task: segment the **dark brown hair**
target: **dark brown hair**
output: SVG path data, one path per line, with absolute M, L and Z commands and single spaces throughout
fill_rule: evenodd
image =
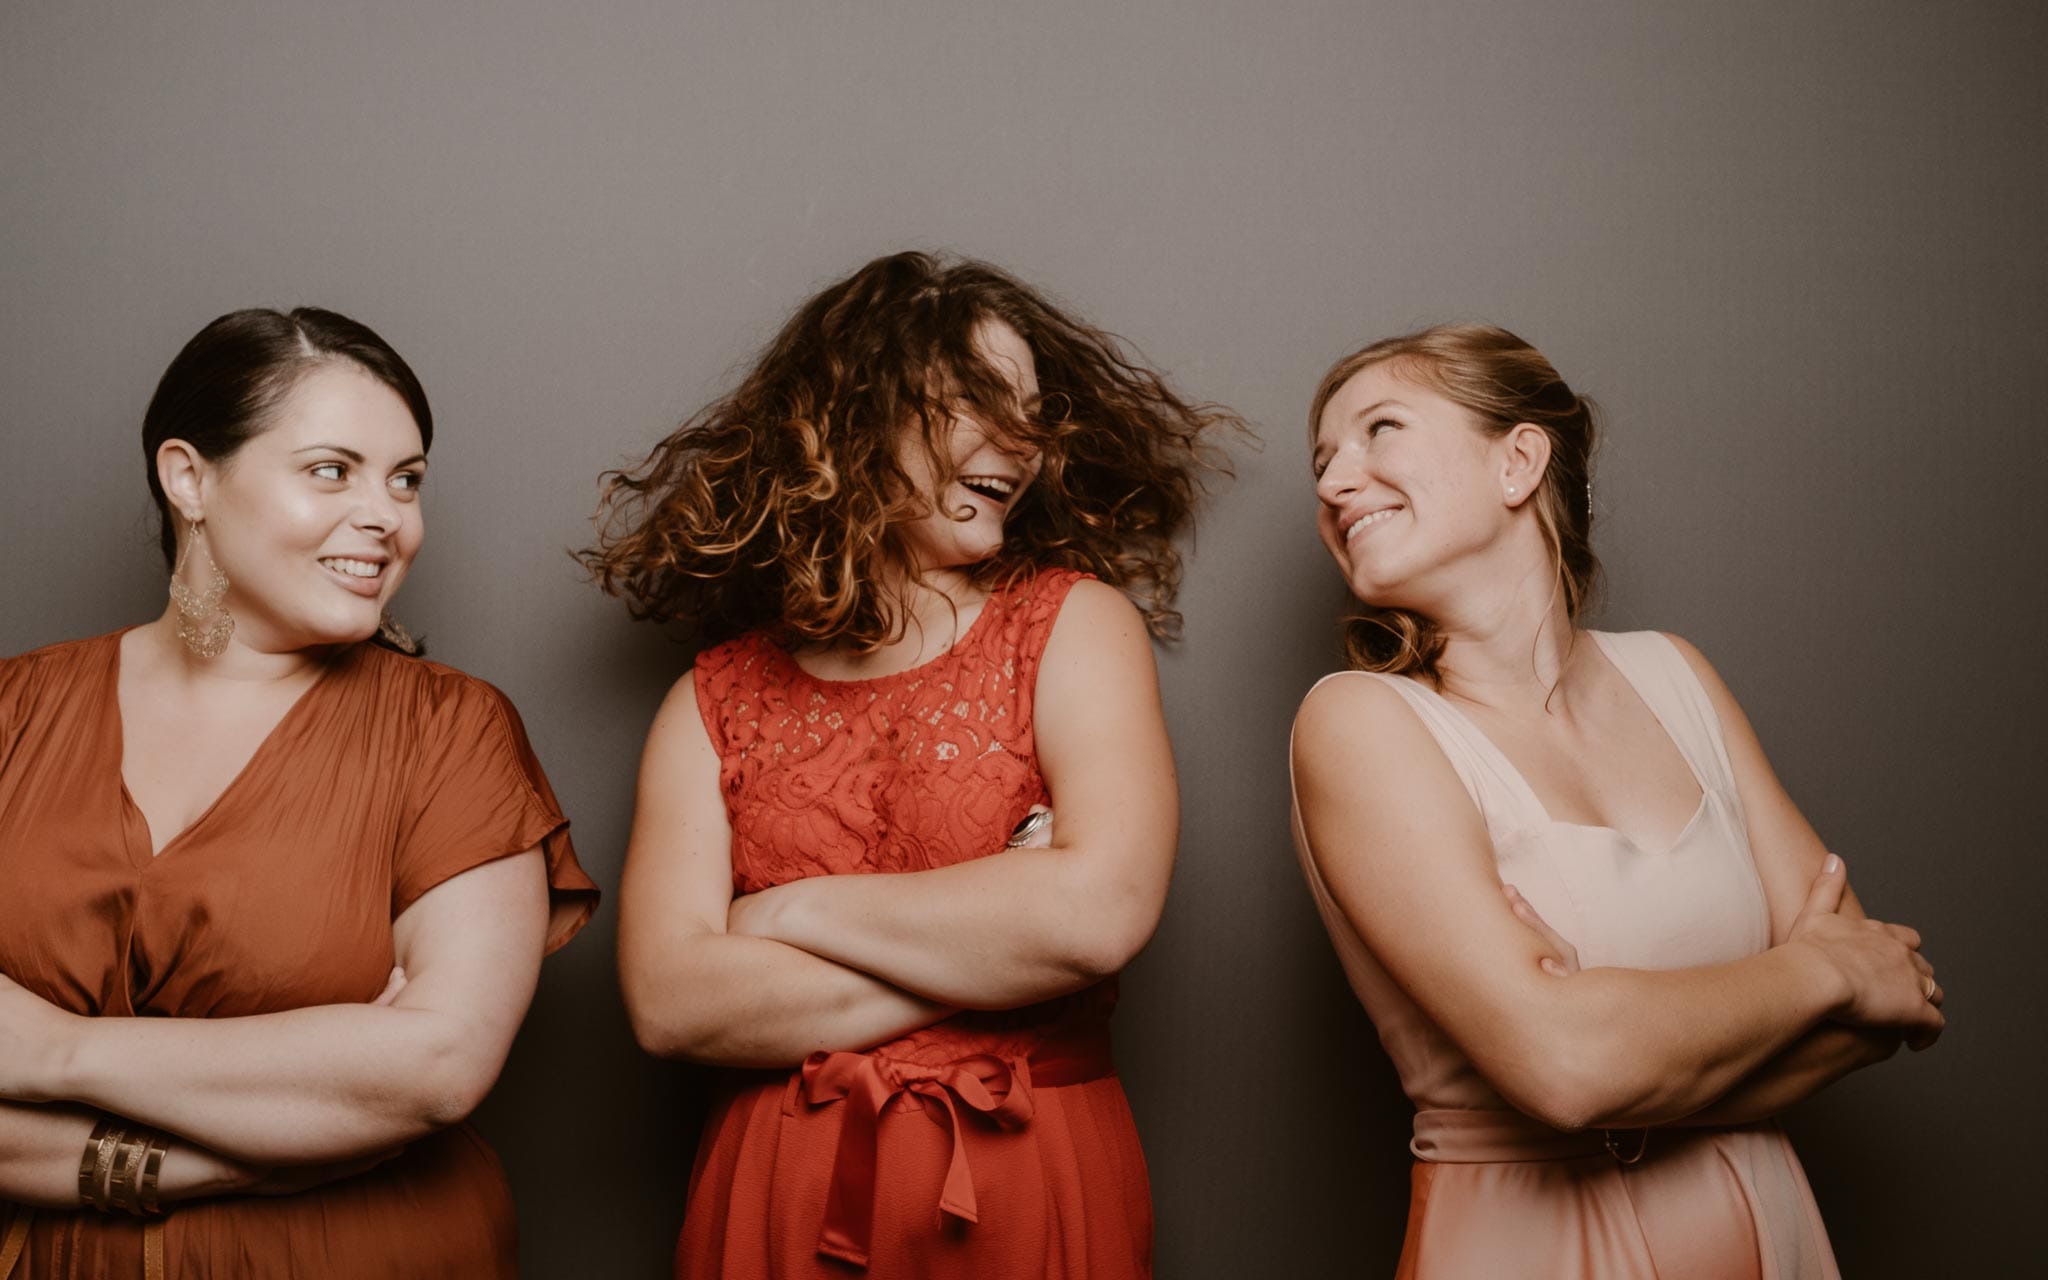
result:
M 898 460 L 899 433 L 916 428 L 940 477 L 949 475 L 944 436 L 956 416 L 973 419 L 999 444 L 1042 451 L 1041 471 L 1010 514 L 1001 549 L 973 572 L 992 587 L 1046 566 L 1085 569 L 1132 596 L 1155 634 L 1171 634 L 1179 619 L 1171 607 L 1182 569 L 1173 539 L 1189 522 L 1204 468 L 1223 466 L 1204 439 L 1213 427 L 1242 424 L 1219 406 L 1186 402 L 1109 335 L 1072 319 L 1030 287 L 988 264 L 911 252 L 876 259 L 804 303 L 758 357 L 737 388 L 687 420 L 636 466 L 604 476 L 597 545 L 578 555 L 604 591 L 624 598 L 635 617 L 692 624 L 707 642 L 770 626 L 788 642 L 876 646 L 901 635 L 909 618 L 885 584 L 890 566 L 903 564 L 902 525 L 930 511 Z M 1014 390 L 976 349 L 976 329 L 989 320 L 1009 324 L 1032 350 L 1042 391 L 1038 404 L 1019 406 Z
M 142 440 L 149 488 L 159 514 L 159 541 L 167 566 L 175 563 L 175 529 L 155 465 L 159 447 L 170 439 L 184 440 L 209 462 L 229 459 L 269 425 L 269 418 L 299 380 L 321 366 L 338 361 L 351 362 L 387 386 L 405 402 L 420 431 L 423 451 L 431 447 L 434 421 L 423 388 L 403 358 L 373 330 L 340 314 L 303 306 L 287 314 L 269 309 L 243 309 L 218 317 L 187 342 L 162 375 L 143 419 Z
M 1598 584 L 1599 565 L 1591 546 L 1591 465 L 1598 430 L 1596 404 L 1574 392 L 1543 354 L 1509 331 L 1488 324 L 1439 325 L 1376 342 L 1336 362 L 1318 385 L 1310 410 L 1309 429 L 1313 438 L 1330 399 L 1355 376 L 1369 368 L 1395 362 L 1398 371 L 1473 413 L 1483 431 L 1498 438 L 1522 423 L 1536 425 L 1550 438 L 1551 455 L 1531 500 L 1555 562 L 1568 616 L 1576 622 Z M 1433 621 L 1409 610 L 1368 606 L 1345 622 L 1345 657 L 1354 669 L 1418 675 L 1440 684 L 1439 662 L 1446 642 Z

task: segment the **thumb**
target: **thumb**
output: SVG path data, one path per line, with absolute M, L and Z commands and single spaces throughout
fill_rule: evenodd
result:
M 1809 889 L 1809 893 L 1800 913 L 1801 917 L 1819 914 L 1832 914 L 1839 911 L 1847 885 L 1846 869 L 1840 856 L 1829 854 Z

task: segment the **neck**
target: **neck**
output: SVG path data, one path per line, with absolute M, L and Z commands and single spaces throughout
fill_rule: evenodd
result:
M 1524 708 L 1532 704 L 1548 709 L 1560 708 L 1568 691 L 1565 680 L 1574 652 L 1576 634 L 1554 566 L 1546 552 L 1477 590 L 1463 592 L 1454 606 L 1432 613 L 1446 642 L 1439 665 L 1445 693 L 1468 702 L 1496 709 Z
M 202 658 L 190 650 L 178 636 L 181 619 L 174 604 L 157 619 L 137 629 L 141 644 L 145 645 L 155 665 L 181 679 L 197 682 L 219 680 L 248 684 L 281 683 L 304 678 L 318 668 L 330 654 L 327 649 L 302 649 L 271 652 L 249 642 L 240 632 L 230 639 L 227 648 L 215 658 Z

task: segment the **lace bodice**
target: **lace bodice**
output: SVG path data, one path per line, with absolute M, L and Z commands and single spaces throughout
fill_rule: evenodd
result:
M 949 651 L 911 670 L 871 680 L 833 681 L 809 675 L 767 632 L 753 632 L 708 650 L 696 662 L 695 686 L 701 712 L 721 760 L 720 779 L 732 827 L 733 892 L 744 894 L 815 875 L 919 871 L 995 854 L 1033 804 L 1050 802 L 1035 756 L 1032 707 L 1039 662 L 1061 605 L 1081 573 L 1049 570 L 994 594 Z M 1105 1019 L 1114 1001 L 1113 981 L 1063 999 L 998 1013 L 965 1013 L 882 1049 L 897 1056 L 938 1061 L 969 1053 L 1026 1053 L 1045 1033 Z

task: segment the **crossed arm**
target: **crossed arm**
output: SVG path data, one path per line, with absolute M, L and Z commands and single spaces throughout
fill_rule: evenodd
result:
M 374 1004 L 322 1006 L 236 1018 L 79 1017 L 59 1009 L 0 977 L 0 1198 L 75 1208 L 77 1161 L 98 1111 L 178 1135 L 165 1162 L 162 1186 L 167 1198 L 252 1189 L 282 1190 L 361 1167 L 467 1115 L 493 1085 L 536 984 L 548 908 L 540 853 L 532 850 L 467 871 L 427 892 L 394 922 L 394 945 L 405 981 Z M 279 1167 L 312 1167 L 304 1174 L 272 1174 Z
M 1148 638 L 1135 610 L 1114 589 L 1086 580 L 1072 588 L 1049 639 L 1033 696 L 1037 760 L 1059 812 L 1051 847 L 1008 849 L 955 865 L 912 873 L 811 877 L 734 901 L 731 892 L 730 829 L 717 783 L 718 765 L 686 676 L 658 713 L 642 766 L 640 799 L 621 897 L 620 962 L 628 1009 L 643 1047 L 659 1055 L 741 1066 L 787 1066 L 816 1049 L 865 1048 L 968 1008 L 1011 1008 L 1080 989 L 1121 968 L 1148 940 L 1162 908 L 1177 832 L 1177 799 Z
M 1658 972 L 1600 968 L 1555 978 L 1540 965 L 1556 951 L 1551 938 L 1502 895 L 1484 823 L 1433 738 L 1393 691 L 1372 680 L 1331 681 L 1309 698 L 1297 720 L 1294 753 L 1304 864 L 1340 950 L 1367 952 L 1465 1052 L 1512 1105 L 1559 1128 L 1737 1121 L 1780 1108 L 1872 1058 L 1884 1038 L 1931 1038 L 1941 1028 L 1940 1012 L 1922 996 L 1924 967 L 1912 931 L 1862 920 L 1839 869 L 1814 884 L 1826 855 L 1769 772 L 1759 747 L 1717 678 L 1710 681 L 1757 847 L 1777 944 L 1760 955 L 1722 965 Z M 1826 1022 L 1865 1029 L 1872 1036 L 1844 1035 Z M 1805 831 L 1806 844 L 1793 841 L 1787 817 Z

